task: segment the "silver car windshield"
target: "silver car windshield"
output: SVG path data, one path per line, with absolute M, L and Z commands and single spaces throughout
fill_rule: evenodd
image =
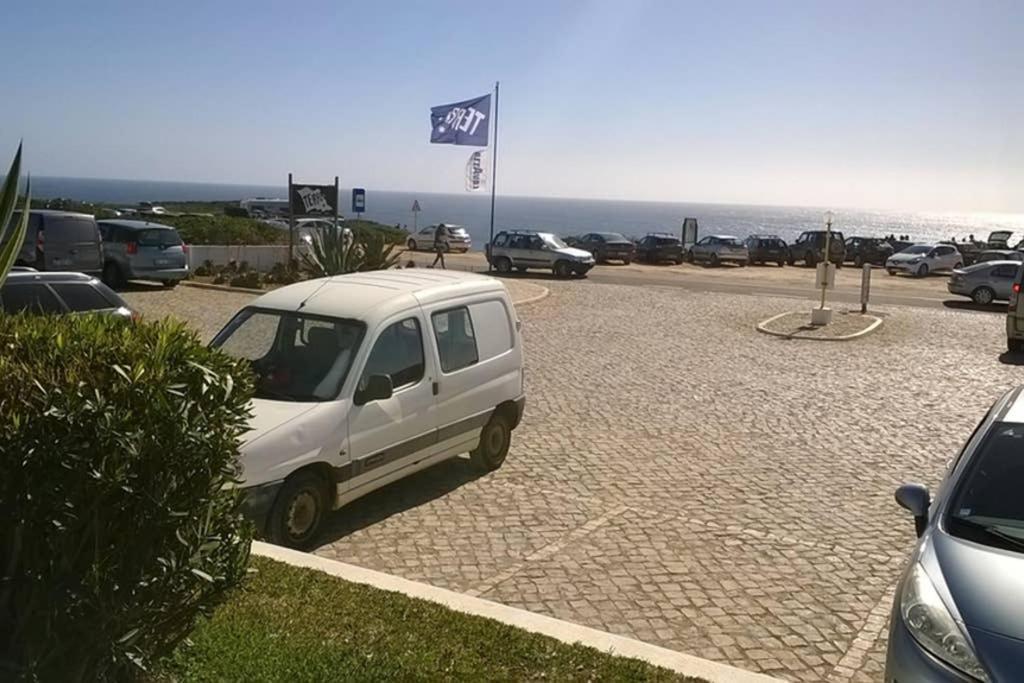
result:
M 988 545 L 1024 552 L 1024 438 L 1024 423 L 999 423 L 982 443 L 962 477 L 947 519 L 947 530 L 953 535 Z
M 932 247 L 925 245 L 914 245 L 902 251 L 901 253 L 906 254 L 925 254 L 931 251 Z
M 539 233 L 539 237 L 548 245 L 554 248 L 561 249 L 567 248 L 568 245 L 557 236 L 549 233 Z
M 337 398 L 361 342 L 365 328 L 364 324 L 358 321 L 246 307 L 210 343 L 230 355 L 248 360 L 256 377 L 255 397 L 273 400 L 308 402 L 328 401 Z

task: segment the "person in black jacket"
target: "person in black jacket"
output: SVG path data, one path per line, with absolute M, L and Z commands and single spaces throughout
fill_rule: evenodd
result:
M 444 260 L 445 244 L 444 239 L 446 235 L 446 229 L 443 223 L 439 223 L 434 234 L 434 247 L 436 254 L 435 258 L 430 267 L 435 267 L 440 260 L 441 269 L 446 269 L 445 258 Z

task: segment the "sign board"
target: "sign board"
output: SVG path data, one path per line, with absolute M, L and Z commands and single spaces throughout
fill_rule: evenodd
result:
M 365 189 L 361 188 L 353 188 L 352 193 L 352 212 L 359 214 L 365 212 Z
M 421 211 L 421 208 L 419 203 L 418 200 L 414 200 L 411 210 L 413 212 L 417 212 Z
M 291 184 L 289 191 L 289 198 L 291 213 L 295 216 L 334 216 L 337 210 L 337 193 L 334 185 Z
M 834 289 L 835 285 L 835 277 L 836 269 L 834 264 L 830 263 L 819 263 L 816 267 L 816 278 L 815 287 L 819 289 Z
M 698 226 L 696 218 L 685 218 L 682 227 L 682 242 L 684 247 L 690 246 L 696 243 L 698 236 Z

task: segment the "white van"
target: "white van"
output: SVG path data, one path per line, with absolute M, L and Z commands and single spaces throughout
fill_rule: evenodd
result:
M 326 514 L 373 490 L 446 459 L 469 452 L 474 465 L 485 471 L 500 468 L 508 452 L 512 430 L 519 425 L 525 403 L 522 348 L 518 321 L 506 288 L 500 281 L 486 276 L 438 270 L 409 269 L 370 272 L 305 281 L 264 294 L 239 312 L 216 337 L 211 345 L 250 361 L 257 378 L 251 430 L 245 435 L 240 453 L 247 512 L 271 541 L 296 548 L 313 544 Z

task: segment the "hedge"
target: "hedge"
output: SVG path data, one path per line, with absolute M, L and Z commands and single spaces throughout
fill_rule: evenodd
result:
M 0 316 L 0 478 L 0 654 L 0 679 L 87 681 L 129 678 L 175 648 L 190 632 L 198 616 L 218 603 L 245 574 L 252 529 L 239 513 L 235 481 L 239 438 L 247 427 L 252 375 L 240 362 L 202 345 L 194 333 L 177 323 L 132 324 L 109 316 Z

